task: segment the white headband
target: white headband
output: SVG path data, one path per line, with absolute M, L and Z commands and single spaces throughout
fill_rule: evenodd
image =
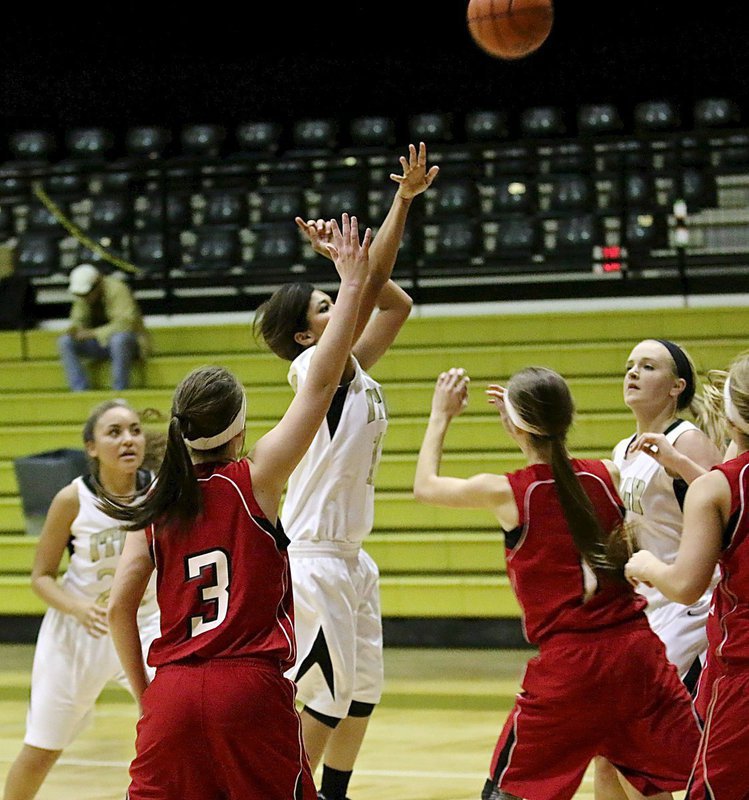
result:
M 510 400 L 508 390 L 505 389 L 502 399 L 508 415 L 511 421 L 517 428 L 538 436 L 547 436 L 548 434 L 524 421 L 519 414 Z
M 191 440 L 183 437 L 187 445 L 196 450 L 211 450 L 220 447 L 228 442 L 244 429 L 246 422 L 246 413 L 247 401 L 246 396 L 243 392 L 243 399 L 239 411 L 228 427 L 216 435 L 209 437 L 201 437 Z
M 723 392 L 724 408 L 724 412 L 727 419 L 737 428 L 745 434 L 749 434 L 749 422 L 743 419 L 736 408 L 730 396 L 730 377 L 726 379 Z

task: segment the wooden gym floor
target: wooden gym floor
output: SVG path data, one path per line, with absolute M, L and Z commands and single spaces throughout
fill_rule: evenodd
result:
M 386 695 L 372 719 L 350 787 L 351 800 L 477 800 L 485 780 L 493 747 L 522 675 L 524 664 L 534 651 L 386 649 Z M 121 800 L 127 784 L 127 766 L 132 756 L 136 710 L 128 695 L 118 688 L 107 689 L 98 704 L 94 722 L 62 756 L 38 795 L 38 800 Z M 0 645 L 0 786 L 3 782 L 22 741 L 33 647 L 24 645 Z M 593 797 L 590 770 L 577 796 L 586 800 Z

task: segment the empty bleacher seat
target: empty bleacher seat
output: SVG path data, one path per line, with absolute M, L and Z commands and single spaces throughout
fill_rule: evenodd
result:
M 671 102 L 664 100 L 653 100 L 639 103 L 635 106 L 634 113 L 635 127 L 641 131 L 666 131 L 678 128 L 680 119 L 677 109 Z
M 130 256 L 133 264 L 147 272 L 158 272 L 163 271 L 166 257 L 164 236 L 158 232 L 143 232 L 132 235 L 130 247 Z M 180 252 L 180 244 L 178 238 L 174 237 L 170 242 L 170 250 L 169 254 L 171 263 L 178 263 Z
M 272 223 L 253 226 L 254 242 L 252 257 L 252 264 L 256 266 L 261 265 L 269 265 L 281 263 L 289 265 L 300 257 L 301 249 L 301 239 L 296 227 L 287 223 Z
M 279 123 L 267 121 L 254 121 L 239 124 L 235 131 L 235 137 L 239 150 L 239 154 L 264 155 L 274 154 L 278 151 L 283 127 Z
M 221 148 L 226 137 L 226 131 L 222 126 L 214 124 L 193 124 L 183 127 L 180 133 L 180 138 L 183 155 L 210 158 L 215 158 L 220 154 Z
M 617 107 L 609 103 L 589 104 L 580 106 L 577 113 L 577 122 L 578 132 L 583 135 L 612 134 L 622 130 L 622 121 Z
M 124 232 L 130 225 L 131 211 L 129 203 L 121 196 L 97 196 L 91 199 L 90 228 L 108 234 Z
M 425 196 L 425 211 L 427 218 L 450 218 L 473 215 L 478 207 L 478 200 L 479 196 L 476 184 L 470 181 L 451 180 L 438 182 Z
M 367 208 L 365 200 L 365 194 L 359 185 L 337 185 L 333 184 L 319 191 L 319 202 L 316 217 L 326 219 L 336 218 L 340 221 L 343 212 L 356 216 L 363 221 Z
M 697 128 L 715 128 L 737 126 L 740 122 L 741 115 L 738 104 L 732 100 L 725 98 L 707 98 L 696 101 L 693 112 L 694 123 Z
M 29 231 L 50 232 L 56 232 L 62 236 L 63 229 L 54 214 L 45 206 L 38 202 L 34 202 L 29 207 L 26 216 L 26 223 Z M 58 206 L 63 213 L 67 213 L 69 208 L 63 203 L 58 203 Z
M 545 106 L 526 109 L 522 112 L 520 124 L 522 135 L 536 138 L 560 136 L 566 132 L 566 127 L 562 110 L 558 107 Z
M 338 124 L 332 119 L 302 119 L 294 123 L 292 133 L 293 149 L 313 154 L 328 154 L 333 152 L 336 148 L 338 136 Z
M 20 160 L 29 161 L 48 162 L 52 157 L 56 148 L 54 136 L 49 132 L 38 130 L 16 132 L 9 137 L 9 149 L 14 157 Z
M 105 160 L 114 145 L 114 137 L 110 131 L 97 127 L 79 128 L 67 132 L 65 139 L 68 152 L 72 159 L 78 160 L 99 161 Z
M 524 144 L 507 144 L 499 147 L 495 150 L 493 159 L 486 162 L 487 175 L 491 176 L 502 175 L 513 175 L 532 174 L 536 172 L 537 166 L 535 154 Z
M 286 221 L 293 221 L 295 216 L 306 217 L 306 205 L 303 191 L 297 187 L 271 187 L 262 189 L 252 196 L 251 200 L 254 208 L 253 219 L 258 222 Z
M 190 271 L 213 272 L 226 272 L 241 264 L 241 248 L 238 229 L 232 226 L 220 227 L 212 226 L 195 229 L 182 236 L 187 240 L 183 247 L 183 269 Z
M 555 239 L 555 247 L 566 252 L 575 251 L 590 254 L 594 245 L 601 244 L 601 237 L 596 217 L 592 214 L 584 214 L 558 218 Z
M 483 243 L 480 231 L 476 222 L 469 219 L 449 220 L 424 226 L 424 248 L 423 255 L 424 261 L 432 264 L 442 261 L 469 260 L 483 251 Z
M 58 271 L 60 262 L 59 236 L 37 232 L 28 232 L 19 236 L 15 256 L 16 269 L 18 273 L 30 277 L 50 275 Z
M 623 245 L 631 250 L 651 250 L 655 248 L 667 246 L 667 229 L 665 215 L 653 213 L 646 210 L 630 211 L 626 217 L 626 225 L 623 238 Z
M 409 138 L 417 147 L 421 140 L 431 145 L 453 141 L 453 116 L 448 113 L 430 112 L 416 114 L 410 117 L 408 121 Z
M 508 120 L 506 112 L 498 110 L 481 110 L 472 112 L 466 115 L 464 127 L 466 140 L 470 142 L 493 142 L 502 140 L 507 138 L 509 134 Z
M 350 124 L 349 133 L 352 144 L 355 148 L 378 149 L 387 149 L 393 147 L 395 143 L 395 122 L 392 118 L 384 116 L 367 116 L 353 119 Z
M 563 175 L 553 177 L 539 185 L 541 210 L 549 211 L 583 210 L 591 207 L 593 200 L 593 190 L 589 179 L 583 175 Z
M 685 201 L 690 212 L 696 211 L 706 207 L 713 207 L 717 205 L 717 188 L 714 175 L 707 170 L 685 169 L 681 174 L 677 187 L 680 198 Z
M 42 182 L 45 190 L 52 196 L 64 195 L 69 196 L 81 196 L 87 193 L 87 182 L 79 163 L 68 159 L 57 163 L 51 166 L 49 175 Z
M 155 192 L 138 196 L 134 203 L 135 227 L 141 229 L 155 229 L 163 227 L 164 198 L 161 193 Z M 171 192 L 166 196 L 167 218 L 168 226 L 174 228 L 183 228 L 191 224 L 191 211 L 189 195 L 179 192 Z
M 213 190 L 205 192 L 201 197 L 201 201 L 196 216 L 196 223 L 204 225 L 232 225 L 241 226 L 247 223 L 247 201 L 245 193 L 238 191 Z
M 489 212 L 495 215 L 534 211 L 536 204 L 535 184 L 523 176 L 515 178 L 504 178 L 485 187 L 489 198 Z
M 168 129 L 158 126 L 137 126 L 129 129 L 126 134 L 125 141 L 125 146 L 128 153 L 134 156 L 153 160 L 163 157 L 167 151 L 172 139 L 171 133 Z
M 493 247 L 487 248 L 493 256 L 500 259 L 517 257 L 518 254 L 530 254 L 537 247 L 538 233 L 535 218 L 525 215 L 517 215 L 499 218 L 492 226 L 493 238 Z

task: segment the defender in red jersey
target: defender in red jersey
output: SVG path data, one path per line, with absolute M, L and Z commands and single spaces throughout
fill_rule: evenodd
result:
M 721 577 L 713 595 L 713 604 L 708 625 L 708 659 L 699 684 L 697 707 L 704 720 L 704 729 L 687 796 L 692 799 L 745 800 L 749 795 L 749 775 L 745 762 L 749 746 L 749 731 L 746 722 L 749 717 L 749 510 L 747 506 L 749 487 L 749 355 L 736 360 L 724 385 L 723 406 L 728 430 L 738 456 L 718 466 L 693 482 L 686 494 L 682 540 L 674 563 L 665 564 L 648 551 L 637 552 L 626 565 L 626 575 L 632 582 L 644 582 L 655 587 L 673 601 L 688 604 L 701 594 L 709 583 L 716 563 L 720 566 Z
M 132 800 L 314 800 L 316 793 L 303 744 L 301 722 L 294 706 L 295 688 L 283 674 L 295 661 L 293 606 L 286 537 L 276 515 L 286 481 L 308 448 L 329 407 L 345 365 L 368 272 L 369 229 L 360 246 L 356 219 L 343 215 L 342 231 L 334 224 L 330 250 L 341 278 L 337 303 L 310 366 L 308 378 L 279 423 L 256 443 L 251 458 L 239 458 L 244 445 L 246 397 L 237 379 L 225 369 L 206 366 L 187 375 L 175 392 L 164 460 L 156 484 L 135 511 L 111 499 L 105 504 L 112 514 L 126 521 L 130 530 L 111 592 L 109 614 L 113 640 L 141 708 L 128 797 Z M 161 636 L 153 643 L 147 659 L 157 672 L 150 686 L 136 640 L 135 613 L 148 579 L 157 570 L 157 597 L 161 612 Z
M 574 411 L 568 387 L 560 375 L 544 368 L 529 368 L 512 377 L 508 387 L 489 386 L 489 401 L 497 406 L 505 428 L 523 452 L 529 466 L 508 475 L 480 474 L 466 480 L 439 476 L 440 460 L 449 423 L 467 406 L 468 379 L 463 370 L 452 369 L 438 378 L 429 423 L 418 459 L 414 490 L 417 500 L 443 506 L 485 508 L 493 511 L 505 533 L 507 570 L 522 611 L 525 636 L 539 647 L 539 655 L 528 663 L 519 696 L 498 740 L 482 799 L 523 798 L 530 800 L 565 800 L 574 796 L 590 761 L 597 755 L 608 758 L 639 792 L 651 796 L 685 788 L 700 734 L 687 692 L 643 613 L 644 600 L 635 594 L 622 575 L 627 550 L 622 532 L 623 508 L 615 486 L 617 473 L 613 463 L 569 459 L 565 442 Z

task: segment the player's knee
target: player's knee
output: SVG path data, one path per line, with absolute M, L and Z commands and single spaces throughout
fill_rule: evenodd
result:
M 322 724 L 331 729 L 335 729 L 341 721 L 341 719 L 324 714 L 313 709 L 309 706 L 305 704 L 304 710 L 308 715 Z
M 365 718 L 371 716 L 375 708 L 375 704 L 362 702 L 353 700 L 350 705 L 347 716 L 358 718 Z

